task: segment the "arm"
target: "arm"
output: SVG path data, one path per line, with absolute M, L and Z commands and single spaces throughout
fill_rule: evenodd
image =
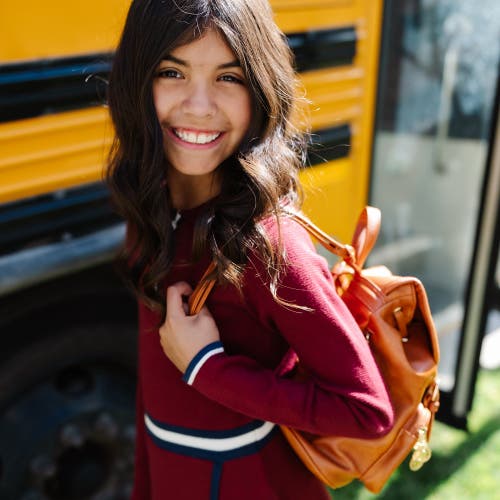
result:
M 291 309 L 277 303 L 272 297 L 265 281 L 266 272 L 257 258 L 253 260 L 246 273 L 244 296 L 261 322 L 272 326 L 283 335 L 299 357 L 302 365 L 312 376 L 304 382 L 279 377 L 274 371 L 262 368 L 255 360 L 245 356 L 228 356 L 214 345 L 212 351 L 188 367 L 185 380 L 206 396 L 234 410 L 252 417 L 320 434 L 331 434 L 360 437 L 373 437 L 388 432 L 392 422 L 392 411 L 386 390 L 368 346 L 359 328 L 334 289 L 326 262 L 315 251 L 306 233 L 292 221 L 282 221 L 282 233 L 289 264 L 282 275 L 278 296 L 286 301 L 311 308 L 312 313 Z

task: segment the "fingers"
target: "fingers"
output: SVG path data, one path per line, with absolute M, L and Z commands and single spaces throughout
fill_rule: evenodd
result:
M 166 295 L 167 314 L 164 322 L 159 329 L 160 343 L 165 354 L 170 360 L 181 372 L 185 372 L 189 364 L 196 354 L 205 346 L 220 339 L 218 328 L 209 310 L 205 307 L 195 316 L 188 316 L 184 307 L 188 307 L 182 297 L 192 294 L 192 288 L 185 282 L 179 282 L 167 288 Z
M 193 291 L 191 287 L 188 283 L 184 282 L 179 282 L 167 288 L 166 296 L 167 306 L 167 316 L 171 317 L 180 316 L 178 315 L 185 316 L 186 314 L 186 308 L 183 299 L 184 296 L 189 296 Z
M 198 317 L 212 317 L 212 315 L 206 305 L 204 305 L 197 314 Z

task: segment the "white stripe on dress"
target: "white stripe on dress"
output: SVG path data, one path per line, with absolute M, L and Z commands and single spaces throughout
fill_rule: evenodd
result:
M 163 429 L 152 422 L 148 415 L 144 415 L 146 427 L 154 436 L 163 441 L 178 445 L 204 450 L 220 452 L 231 451 L 257 442 L 265 438 L 274 428 L 276 424 L 269 422 L 265 422 L 259 427 L 238 436 L 223 438 L 206 438 Z

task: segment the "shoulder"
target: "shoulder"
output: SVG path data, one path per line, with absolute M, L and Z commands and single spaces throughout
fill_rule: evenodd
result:
M 246 300 L 253 308 L 259 317 L 270 317 L 272 322 L 283 321 L 283 317 L 288 316 L 291 304 L 293 312 L 299 311 L 292 306 L 297 306 L 304 312 L 309 311 L 300 318 L 310 320 L 314 317 L 315 321 L 322 317 L 337 318 L 345 312 L 334 286 L 332 275 L 327 260 L 317 252 L 309 233 L 297 222 L 289 216 L 282 216 L 277 219 L 273 216 L 262 220 L 261 225 L 273 245 L 281 244 L 283 258 L 279 270 L 277 280 L 273 282 L 271 264 L 259 254 L 254 252 L 251 257 L 245 272 L 243 292 Z M 291 315 L 292 320 L 297 320 L 298 315 Z
M 279 215 L 270 215 L 262 219 L 259 223 L 272 245 L 276 248 L 280 247 L 284 250 L 286 254 L 305 251 L 308 253 L 312 252 L 316 253 L 314 245 L 308 232 L 289 215 L 285 214 Z
M 314 287 L 313 282 L 318 286 L 319 282 L 331 287 L 332 279 L 328 264 L 325 258 L 318 254 L 315 246 L 308 232 L 298 223 L 288 215 L 281 215 L 277 217 L 273 215 L 262 219 L 259 223 L 269 240 L 275 251 L 280 252 L 283 257 L 279 276 L 280 288 L 298 289 Z M 267 282 L 269 274 L 268 263 L 257 252 L 250 257 L 250 269 L 254 275 L 259 276 L 261 281 Z

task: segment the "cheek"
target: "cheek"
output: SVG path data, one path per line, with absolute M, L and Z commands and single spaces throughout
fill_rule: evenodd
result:
M 156 112 L 157 117 L 161 122 L 161 118 L 166 116 L 168 112 L 170 106 L 168 98 L 170 94 L 163 89 L 161 85 L 157 84 L 152 87 L 153 102 Z
M 250 127 L 252 119 L 252 98 L 248 95 L 239 102 L 239 104 L 234 109 L 238 111 L 233 115 L 238 122 L 239 128 L 244 130 L 245 133 Z
M 157 117 L 160 119 L 161 111 L 161 94 L 158 89 L 158 86 L 154 85 L 153 84 L 152 92 L 153 98 L 153 102 Z

